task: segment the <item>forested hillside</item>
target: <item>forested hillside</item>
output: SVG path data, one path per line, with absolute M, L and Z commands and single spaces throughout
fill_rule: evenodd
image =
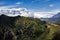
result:
M 60 32 L 59 28 L 60 30 L 60 28 L 56 27 L 53 25 L 49 24 L 49 23 L 44 21 L 40 21 L 40 20 L 36 18 L 24 17 L 19 16 L 13 17 L 9 17 L 5 15 L 1 15 L 0 18 L 0 40 L 55 40 L 55 35 L 58 34 L 60 35 L 58 32 L 59 31 Z M 59 35 L 59 37 L 60 37 L 60 36 Z M 57 39 L 57 38 L 56 37 L 56 39 Z M 58 37 L 58 39 L 59 39 L 59 38 Z

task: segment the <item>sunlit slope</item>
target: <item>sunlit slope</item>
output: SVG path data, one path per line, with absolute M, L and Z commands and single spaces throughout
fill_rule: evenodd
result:
M 56 34 L 60 35 L 60 26 L 56 24 L 50 23 L 45 21 L 41 21 L 40 19 L 28 17 L 20 17 L 22 16 L 10 17 L 5 15 L 1 15 L 0 18 L 0 40 L 14 40 L 12 39 L 19 40 L 51 40 L 55 39 Z M 59 35 L 59 37 L 60 37 L 60 36 Z

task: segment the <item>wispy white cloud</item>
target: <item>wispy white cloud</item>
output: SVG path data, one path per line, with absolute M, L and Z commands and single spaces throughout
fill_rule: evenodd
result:
M 48 18 L 52 17 L 55 13 L 53 12 L 35 12 L 34 15 L 35 18 Z
M 56 5 L 52 4 L 49 4 L 49 7 L 54 7 Z
M 22 4 L 22 2 L 16 2 L 17 6 L 18 5 Z
M 7 13 L 6 15 L 10 16 L 14 16 L 13 17 L 18 15 L 26 17 L 30 17 L 39 18 L 49 18 L 53 16 L 59 12 L 60 10 L 54 10 L 50 12 L 32 12 L 28 10 L 25 8 L 13 8 L 8 10 L 15 10 L 16 12 L 16 10 L 20 11 L 21 14 L 17 13 L 13 15 L 13 11 L 11 14 Z M 5 11 L 6 9 L 7 8 L 14 7 L 14 5 L 12 6 L 5 6 Z M 1 6 L 0 8 L 2 8 Z M 4 10 L 4 7 L 3 8 Z

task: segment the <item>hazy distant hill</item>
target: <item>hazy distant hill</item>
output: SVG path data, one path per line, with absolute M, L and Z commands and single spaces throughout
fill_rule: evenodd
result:
M 60 23 L 60 12 L 59 12 L 48 20 L 51 22 L 58 23 Z
M 58 13 L 50 18 L 39 18 L 43 21 L 45 21 L 53 23 L 60 23 L 60 12 L 58 12 Z

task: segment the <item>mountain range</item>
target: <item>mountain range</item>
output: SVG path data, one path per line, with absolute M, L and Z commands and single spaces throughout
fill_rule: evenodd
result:
M 52 16 L 49 20 L 50 22 L 59 23 L 60 23 L 60 13 L 59 11 L 56 15 Z
M 38 19 L 38 18 L 33 18 L 33 16 L 30 17 L 24 17 L 24 16 L 16 15 L 16 14 L 22 14 L 19 12 L 19 13 L 13 14 L 13 13 L 12 14 L 10 12 L 6 14 L 5 14 L 5 12 L 0 15 L 0 40 L 57 40 L 57 39 L 60 39 L 59 37 L 60 37 L 60 26 L 59 25 L 56 27 L 56 25 L 54 24 L 52 22 L 60 22 L 60 19 L 59 18 L 60 18 L 60 12 L 57 14 L 53 16 L 51 18 L 43 18 L 44 21 L 41 20 L 42 18 Z M 7 14 L 10 14 L 10 15 L 7 15 Z M 14 15 L 16 15 L 15 17 Z M 51 22 L 50 24 L 49 22 Z M 58 18 L 56 19 L 56 18 Z M 52 37 L 54 37 L 52 38 Z M 55 39 L 55 38 L 57 38 Z M 14 11 L 13 11 L 14 12 Z M 13 15 L 12 14 L 13 14 Z M 46 21 L 47 21 L 47 22 Z M 58 32 L 59 31 L 59 32 Z
M 59 17 L 60 19 L 60 12 L 59 12 L 51 17 L 48 17 L 52 15 L 52 13 L 50 14 L 51 13 L 46 14 L 40 13 L 35 13 L 28 10 L 24 8 L 10 8 L 8 9 L 0 9 L 0 15 L 4 14 L 4 15 L 12 17 L 19 16 L 17 15 L 27 17 L 37 18 L 41 18 L 39 19 L 43 21 L 54 22 L 59 22 L 60 21 Z

